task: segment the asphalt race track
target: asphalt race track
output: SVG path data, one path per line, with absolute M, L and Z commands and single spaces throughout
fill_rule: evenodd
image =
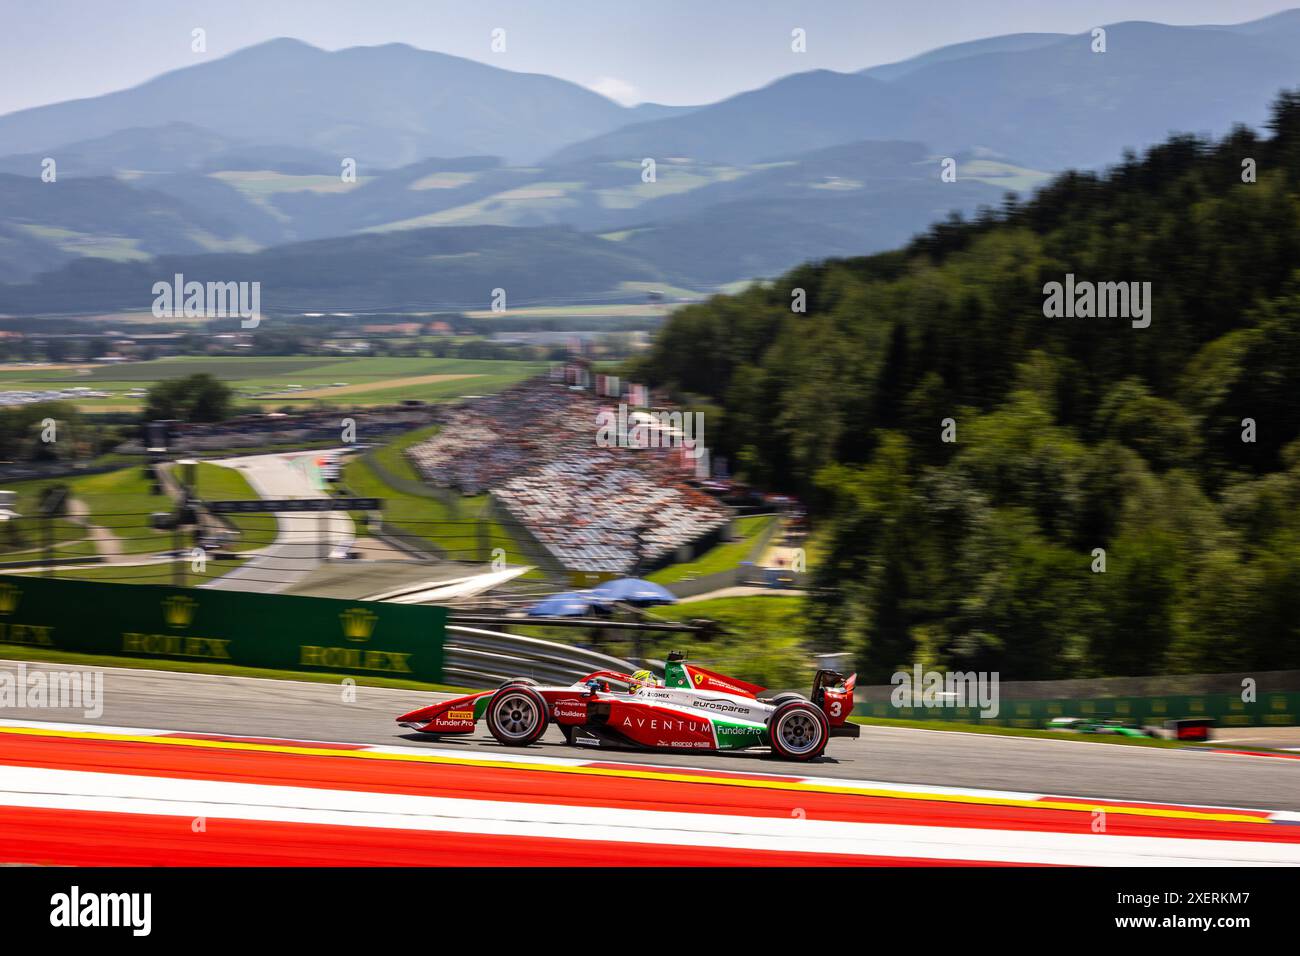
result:
M 280 591 L 301 580 L 321 564 L 322 536 L 331 548 L 350 545 L 354 537 L 353 522 L 346 512 L 320 512 L 307 514 L 280 514 L 275 516 L 278 528 L 277 538 L 244 564 L 203 586 L 220 590 L 236 590 L 271 593 Z M 240 471 L 258 494 L 265 498 L 315 498 L 324 494 L 309 477 L 306 465 L 317 452 L 249 456 L 214 461 Z
M 713 754 L 610 752 L 621 762 L 772 774 L 796 772 L 843 779 L 1028 792 L 1107 799 L 1258 808 L 1262 810 L 1300 810 L 1300 760 L 1104 744 L 864 726 L 860 739 L 833 738 L 824 757 L 810 764 L 790 764 L 759 754 Z M 491 754 L 506 751 L 482 728 L 472 737 L 423 738 L 395 726 L 394 717 L 436 698 L 424 692 L 355 687 L 356 702 L 345 703 L 340 685 L 170 673 L 144 670 L 105 669 L 103 715 L 90 721 L 79 711 L 10 709 L 2 715 L 13 720 L 98 724 L 215 734 L 370 744 L 395 744 Z M 536 756 L 595 758 L 598 751 L 565 746 L 553 728 L 539 744 L 525 750 Z M 16 663 L 0 660 L 0 670 L 14 670 Z M 29 671 L 58 665 L 27 664 Z

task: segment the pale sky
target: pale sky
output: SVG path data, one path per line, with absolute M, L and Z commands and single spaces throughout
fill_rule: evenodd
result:
M 902 59 L 947 44 L 1013 32 L 1083 33 L 1095 26 L 1135 19 L 1175 24 L 1240 23 L 1297 6 L 1297 0 L 6 0 L 0 11 L 0 113 L 130 87 L 166 71 L 193 64 L 200 55 L 191 51 L 191 30 L 206 29 L 208 59 L 272 38 L 289 35 L 326 49 L 399 42 L 479 60 L 511 70 L 546 73 L 586 86 L 624 103 L 648 101 L 676 104 L 712 102 L 794 72 L 823 68 L 848 71 Z M 790 34 L 797 27 L 807 31 L 807 53 L 791 53 Z M 491 53 L 491 31 L 506 30 L 506 53 Z

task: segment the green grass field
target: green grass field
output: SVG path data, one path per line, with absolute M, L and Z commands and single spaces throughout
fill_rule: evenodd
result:
M 70 511 L 84 505 L 85 515 L 54 519 L 54 563 L 76 558 L 91 557 L 138 559 L 171 549 L 176 542 L 171 532 L 155 530 L 148 521 L 151 513 L 172 511 L 174 503 L 166 494 L 154 494 L 140 465 L 59 482 L 52 480 L 19 483 L 8 487 L 19 492 L 18 511 L 26 516 L 0 529 L 0 553 L 6 561 L 32 560 L 44 556 L 44 531 L 42 519 L 33 518 L 40 490 L 47 485 L 66 484 L 70 492 Z M 91 580 L 143 583 L 174 583 L 174 570 L 171 563 L 132 565 L 105 563 L 59 569 L 57 577 Z M 201 493 L 232 499 L 257 496 L 239 472 L 200 462 L 199 481 Z M 232 551 L 260 547 L 275 536 L 275 524 L 272 516 L 239 515 L 236 522 L 249 525 L 245 537 L 232 543 Z M 219 577 L 238 566 L 239 560 L 209 561 L 203 573 L 195 573 L 187 562 L 181 582 L 192 587 Z M 98 541 L 91 535 L 91 524 L 109 533 Z M 190 539 L 187 535 L 181 540 L 187 545 Z
M 68 481 L 74 499 L 84 502 L 88 512 L 88 520 L 110 532 L 117 541 L 122 555 L 146 554 L 166 550 L 172 546 L 171 532 L 154 530 L 149 524 L 149 515 L 154 512 L 170 511 L 175 506 L 166 494 L 153 494 L 143 469 L 137 466 Z
M 757 538 L 777 519 L 774 515 L 739 518 L 736 522 L 737 531 L 740 536 L 737 540 L 720 544 L 692 561 L 668 566 L 648 576 L 648 580 L 663 584 L 668 584 L 736 568 L 746 559 Z
M 344 182 L 339 175 L 296 175 L 264 170 L 240 170 L 212 173 L 212 177 L 233 186 L 252 199 L 262 199 L 283 192 L 310 191 L 320 193 L 337 193 L 346 192 L 362 185 L 370 177 L 359 177 L 353 182 Z
M 58 571 L 56 577 L 63 579 L 109 582 L 129 584 L 157 584 L 196 587 L 218 578 L 240 566 L 244 559 L 237 558 L 218 561 L 209 559 L 202 573 L 195 572 L 188 561 L 183 563 L 179 581 L 176 576 L 175 566 L 172 562 L 138 565 L 104 564 L 90 565 L 80 568 L 65 568 Z
M 435 424 L 405 432 L 395 440 L 374 450 L 373 455 L 378 465 L 389 473 L 403 479 L 417 481 L 421 479 L 405 453 L 407 449 L 432 437 L 440 430 L 441 426 Z
M 53 482 L 37 480 L 11 483 L 5 486 L 4 490 L 18 492 L 14 510 L 22 517 L 0 523 L 0 555 L 7 561 L 35 559 L 41 556 L 46 542 L 45 522 L 37 516 L 39 499 L 42 489 Z M 83 526 L 68 518 L 57 518 L 53 520 L 51 538 L 56 555 L 63 558 L 95 555 L 94 544 L 86 540 L 87 531 Z
M 0 531 L 0 551 L 8 561 L 40 557 L 45 543 L 41 519 L 34 518 L 40 489 L 53 484 L 67 484 L 71 501 L 85 506 L 84 520 L 73 516 L 54 519 L 55 559 L 104 555 L 111 549 L 124 556 L 145 555 L 170 549 L 174 544 L 171 532 L 155 530 L 149 523 L 151 513 L 172 511 L 175 502 L 165 494 L 154 494 L 141 464 L 109 472 L 60 481 L 50 480 L 16 483 L 6 489 L 19 491 L 17 511 L 25 516 Z M 201 461 L 198 466 L 198 492 L 205 497 L 221 499 L 246 499 L 259 497 L 238 471 Z M 231 546 L 235 551 L 263 546 L 275 536 L 276 522 L 272 515 L 239 515 L 232 516 L 246 537 Z M 116 544 L 96 546 L 85 522 L 107 530 Z M 123 569 L 125 575 L 144 573 Z
M 197 495 L 206 500 L 254 500 L 260 497 L 240 472 L 235 469 L 206 462 L 199 462 L 196 467 Z M 276 537 L 279 523 L 273 514 L 233 514 L 224 516 L 240 531 L 240 536 L 230 542 L 230 550 L 239 551 L 251 550 L 270 544 Z
M 451 497 L 450 504 L 442 499 L 411 494 L 389 485 L 372 469 L 363 457 L 347 463 L 343 470 L 343 482 L 350 492 L 359 496 L 385 498 L 383 518 L 385 525 L 416 536 L 443 550 L 451 560 L 490 562 L 495 548 L 504 549 L 507 562 L 512 564 L 531 563 L 525 549 L 498 523 L 483 516 L 490 499 L 485 495 Z M 376 451 L 382 467 L 402 477 L 419 480 L 401 453 L 401 449 L 428 436 L 432 429 L 424 428 Z M 532 571 L 526 577 L 541 577 L 540 572 Z
M 620 303 L 612 302 L 592 305 L 550 306 L 532 306 L 506 309 L 503 313 L 489 310 L 470 310 L 465 313 L 468 317 L 484 319 L 563 318 L 577 317 L 592 318 L 617 318 L 640 317 L 650 319 L 661 319 L 675 306 L 661 303 L 630 302 Z M 656 285 L 655 288 L 674 296 L 698 298 L 699 293 L 667 285 Z M 635 285 L 649 285 L 644 282 Z
M 136 238 L 112 237 L 55 227 L 27 224 L 18 226 L 22 231 L 51 244 L 66 252 L 91 258 L 100 258 L 118 262 L 133 261 L 148 261 L 150 254 L 138 248 L 140 240 Z
M 963 178 L 978 181 L 1023 194 L 1031 192 L 1043 185 L 1052 178 L 1050 174 L 1036 170 L 987 159 L 966 160 L 962 165 L 961 174 Z
M 154 382 L 201 373 L 213 374 L 233 387 L 237 404 L 259 406 L 269 411 L 287 405 L 306 407 L 326 403 L 348 407 L 395 403 L 404 400 L 443 401 L 473 394 L 490 394 L 545 370 L 545 363 L 495 360 L 370 357 L 185 356 L 119 364 L 53 368 L 11 366 L 0 370 L 0 389 L 65 389 L 80 387 L 107 393 L 106 397 L 69 399 L 85 411 L 133 411 L 143 407 L 142 390 Z

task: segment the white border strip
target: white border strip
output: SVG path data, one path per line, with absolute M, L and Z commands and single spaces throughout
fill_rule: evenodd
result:
M 6 767 L 0 774 L 0 801 L 9 806 L 90 812 L 159 815 L 181 818 L 235 819 L 288 823 L 647 844 L 667 847 L 689 846 L 951 861 L 1098 866 L 1300 866 L 1300 844 L 953 827 L 849 822 L 480 800 L 21 767 Z

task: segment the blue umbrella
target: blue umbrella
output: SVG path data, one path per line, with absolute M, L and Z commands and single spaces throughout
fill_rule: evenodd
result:
M 625 578 L 603 583 L 591 593 L 606 601 L 643 605 L 666 604 L 676 603 L 677 599 L 670 591 L 658 584 L 637 578 Z
M 589 592 L 568 592 L 550 596 L 529 607 L 526 612 L 529 616 L 564 617 L 587 615 L 594 606 L 604 603 Z

